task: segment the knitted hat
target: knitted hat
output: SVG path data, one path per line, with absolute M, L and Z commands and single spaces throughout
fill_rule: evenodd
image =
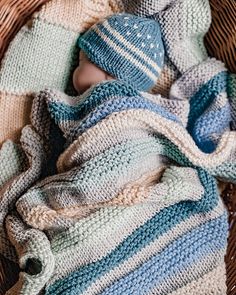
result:
M 114 77 L 119 79 L 134 86 L 139 90 L 145 91 L 150 89 L 154 85 L 163 65 L 164 59 L 164 49 L 159 26 L 156 21 L 128 14 L 115 14 L 94 25 L 84 34 L 79 38 L 78 43 L 79 47 L 83 50 L 91 61 Z

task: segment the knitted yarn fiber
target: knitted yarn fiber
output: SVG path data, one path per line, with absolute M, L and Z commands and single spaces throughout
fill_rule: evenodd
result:
M 176 1 L 171 1 L 170 5 L 165 9 L 156 13 L 153 17 L 157 20 L 160 25 L 167 55 L 180 72 L 183 73 L 192 66 L 196 65 L 205 60 L 208 56 L 204 44 L 203 39 L 210 26 L 211 20 L 211 15 L 210 6 L 208 0 L 199 1 L 197 0 L 180 0 Z
M 176 82 L 171 88 L 170 95 L 176 98 L 185 98 L 190 100 L 190 110 L 187 129 L 192 136 L 199 148 L 205 152 L 209 153 L 214 150 L 221 136 L 225 131 L 230 130 L 230 125 L 233 113 L 230 107 L 230 93 L 228 90 L 229 75 L 224 66 L 221 62 L 214 59 L 208 59 L 200 64 L 199 66 L 194 67 L 187 71 Z M 187 87 L 190 82 L 191 88 Z
M 70 76 L 77 62 L 77 54 L 76 43 L 78 35 L 95 23 L 101 18 L 121 11 L 122 7 L 119 0 L 112 1 L 104 0 L 96 0 L 92 1 L 84 0 L 52 0 L 46 4 L 37 12 L 32 17 L 21 29 L 11 43 L 1 63 L 0 76 L 0 123 L 1 127 L 0 140 L 0 144 L 7 139 L 11 139 L 19 141 L 21 130 L 25 125 L 30 123 L 29 117 L 34 93 L 47 87 L 71 93 Z
M 15 55 L 8 56 L 3 67 L 5 75 L 1 76 L 5 91 L 20 88 L 24 96 L 27 89 L 38 91 L 45 81 L 58 90 L 44 90 L 37 94 L 33 101 L 30 124 L 22 130 L 20 146 L 8 141 L 3 145 L 0 154 L 0 253 L 9 259 L 18 263 L 21 270 L 18 282 L 5 294 L 10 295 L 55 295 L 63 294 L 102 295 L 153 294 L 190 295 L 208 294 L 221 295 L 226 293 L 224 259 L 227 235 L 227 215 L 217 190 L 216 178 L 236 183 L 236 133 L 230 130 L 235 125 L 235 76 L 229 77 L 223 65 L 213 59 L 206 60 L 194 59 L 184 63 L 188 70 L 171 86 L 170 97 L 166 98 L 138 91 L 137 88 L 118 80 L 105 82 L 92 87 L 80 97 L 71 97 L 65 94 L 69 69 L 73 64 L 75 54 L 59 58 L 63 52 L 57 52 L 59 44 L 71 53 L 78 33 L 74 28 L 74 19 L 52 15 L 54 0 L 47 5 L 48 13 L 41 14 L 33 23 L 32 34 L 23 33 L 10 49 Z M 37 49 L 37 37 L 48 33 L 47 42 L 51 41 L 49 32 L 58 42 L 58 46 L 52 46 L 53 55 L 44 43 Z M 20 80 L 18 70 L 12 76 L 6 65 L 15 65 L 11 60 L 17 60 L 17 67 L 25 66 L 27 79 Z M 36 80 L 32 75 L 38 72 L 26 64 L 37 51 L 40 62 L 38 69 L 44 68 Z M 176 68 L 168 59 L 164 77 L 171 77 Z M 56 0 L 68 5 L 64 16 L 68 16 L 70 3 L 74 3 L 77 8 L 81 2 Z M 176 18 L 170 13 L 165 29 Z M 51 60 L 55 71 L 53 77 L 47 63 Z M 25 62 L 19 63 L 17 52 L 23 54 Z M 182 0 L 170 1 L 177 7 Z M 49 78 L 41 77 L 41 73 L 47 73 Z M 193 12 L 194 5 L 186 6 Z M 20 45 L 29 49 L 26 53 Z M 182 15 L 193 16 L 185 11 Z M 66 150 L 62 139 L 66 140 Z
M 218 290 L 220 295 L 225 293 L 225 277 L 224 258 L 227 234 L 227 220 L 224 207 L 219 197 L 215 180 L 212 175 L 236 181 L 236 159 L 235 134 L 224 132 L 214 152 L 206 154 L 198 149 L 186 129 L 189 108 L 187 99 L 165 99 L 160 96 L 146 95 L 119 81 L 109 81 L 95 86 L 80 97 L 72 98 L 59 92 L 43 91 L 35 99 L 32 110 L 33 128 L 25 127 L 23 134 L 23 143 L 28 138 L 27 147 L 31 146 L 30 137 L 35 150 L 35 139 L 50 138 L 49 119 L 46 107 L 66 137 L 68 146 L 57 162 L 59 174 L 48 177 L 30 188 L 30 173 L 25 173 L 24 179 L 30 189 L 25 194 L 19 194 L 16 203 L 17 215 L 10 215 L 6 218 L 7 236 L 0 237 L 6 245 L 8 236 L 17 251 L 23 270 L 27 261 L 38 275 L 30 276 L 22 271 L 19 282 L 6 294 L 37 294 L 46 286 L 45 294 L 127 294 L 130 290 L 134 293 L 152 294 L 182 292 L 189 289 L 191 294 L 203 289 L 213 293 Z M 44 169 L 43 158 L 47 158 L 45 141 L 38 150 L 41 154 L 33 157 L 39 163 L 33 175 Z M 37 273 L 38 260 L 41 265 L 41 271 Z M 7 213 L 6 208 L 0 207 L 3 215 Z M 206 84 L 206 75 L 199 85 Z M 5 199 L 12 198 L 12 194 L 5 195 Z M 10 188 L 16 189 L 17 182 Z M 6 255 L 6 248 L 0 251 Z M 38 135 L 32 135 L 34 129 Z M 189 276 L 182 276 L 187 272 Z
M 133 1 L 127 0 L 123 0 L 125 11 L 130 13 L 144 17 L 145 16 L 146 17 L 151 16 L 160 11 L 166 9 L 172 4 L 170 3 L 174 1 L 172 0 L 161 0 L 157 1 L 153 0 L 139 0 Z
M 154 90 L 155 93 L 159 93 L 167 96 L 169 94 L 170 87 L 179 76 L 191 67 L 204 61 L 208 56 L 203 42 L 203 38 L 209 28 L 211 21 L 211 12 L 208 0 L 201 1 L 195 0 L 143 0 L 133 1 L 123 0 L 125 9 L 127 12 L 144 17 L 145 16 L 157 20 L 161 30 L 162 39 L 165 46 L 165 60 L 163 72 L 157 81 Z
M 199 110 L 190 98 L 203 90 L 207 93 L 215 85 L 209 82 L 225 69 L 213 59 L 204 64 L 197 66 L 190 71 L 173 86 L 171 99 L 165 99 L 159 96 L 142 93 L 120 81 L 110 81 L 94 86 L 80 97 L 72 98 L 55 91 L 42 91 L 33 101 L 31 126 L 24 127 L 21 139 L 23 151 L 28 159 L 29 167 L 5 184 L 1 189 L 0 252 L 13 261 L 18 259 L 22 270 L 19 281 L 6 294 L 38 295 L 42 289 L 46 287 L 46 294 L 127 294 L 128 289 L 149 294 L 181 292 L 206 289 L 214 294 L 215 290 L 225 294 L 225 272 L 223 259 L 225 252 L 227 232 L 227 221 L 224 208 L 219 198 L 214 176 L 236 182 L 236 133 L 222 130 L 214 151 L 206 154 L 199 149 L 186 129 L 189 112 L 194 114 L 195 119 L 208 111 L 217 101 L 217 95 Z M 57 163 L 59 174 L 47 177 L 32 187 L 33 183 L 40 178 L 46 167 L 62 145 L 58 140 L 50 115 L 66 137 L 68 147 L 60 157 Z M 26 273 L 29 266 L 34 275 Z M 197 83 L 192 80 L 195 76 L 199 77 Z
M 232 120 L 231 125 L 232 130 L 236 130 L 236 74 L 231 74 L 229 75 L 228 84 L 229 101 L 230 103 Z
M 164 50 L 159 26 L 157 22 L 147 19 L 128 14 L 117 14 L 109 17 L 93 26 L 84 34 L 79 38 L 78 43 L 79 47 L 84 51 L 90 60 L 114 77 L 126 82 L 140 90 L 146 91 L 153 87 L 161 71 L 164 60 Z

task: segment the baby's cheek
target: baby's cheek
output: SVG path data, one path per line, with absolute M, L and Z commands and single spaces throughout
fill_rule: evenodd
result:
M 80 94 L 87 90 L 90 86 L 91 88 L 93 78 L 89 75 L 89 72 L 85 69 L 87 68 L 81 67 L 77 67 L 75 71 L 74 70 L 73 79 L 73 83 L 74 87 L 79 94 L 80 92 Z
M 91 63 L 85 63 L 75 69 L 73 76 L 73 80 L 74 88 L 80 93 L 82 93 L 92 86 L 102 81 L 106 80 L 106 73 L 93 64 Z
M 73 75 L 73 82 L 74 88 L 75 88 L 77 92 L 78 92 L 82 91 L 80 90 L 81 84 L 80 86 L 81 82 L 81 71 L 79 67 L 77 67 L 74 72 Z

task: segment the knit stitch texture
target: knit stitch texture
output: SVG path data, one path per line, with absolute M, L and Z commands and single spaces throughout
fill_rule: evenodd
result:
M 206 154 L 197 147 L 186 129 L 191 100 L 165 99 L 159 96 L 142 93 L 120 81 L 112 81 L 99 84 L 86 92 L 82 97 L 72 98 L 57 91 L 42 91 L 35 99 L 32 110 L 32 127 L 25 127 L 21 140 L 28 141 L 28 145 L 38 147 L 34 157 L 37 162 L 24 175 L 24 188 L 30 188 L 25 194 L 18 192 L 14 200 L 9 192 L 4 192 L 8 207 L 17 197 L 16 206 L 17 213 L 6 217 L 7 235 L 2 234 L 1 240 L 6 244 L 8 236 L 16 251 L 22 268 L 30 267 L 37 276 L 31 276 L 25 272 L 21 273 L 20 281 L 6 294 L 18 294 L 19 289 L 24 294 L 37 294 L 46 286 L 46 294 L 126 294 L 131 289 L 133 293 L 154 294 L 161 292 L 169 294 L 180 288 L 186 288 L 201 281 L 205 276 L 211 283 L 207 288 L 212 291 L 216 283 L 221 293 L 225 293 L 225 285 L 223 280 L 216 281 L 215 272 L 223 269 L 223 257 L 225 252 L 227 233 L 227 220 L 225 210 L 219 197 L 215 180 L 213 176 L 235 181 L 235 163 L 236 153 L 234 133 L 226 131 L 219 136 L 216 148 L 212 153 Z M 50 157 L 50 151 L 59 143 L 49 144 L 53 122 L 51 116 L 65 136 L 68 148 L 62 153 L 57 162 L 58 174 L 46 178 L 31 188 L 33 175 L 37 178 Z M 6 249 L 2 248 L 1 252 L 13 260 L 14 248 L 6 253 Z M 23 177 L 19 177 L 10 189 L 16 189 Z M 210 85 L 206 77 L 198 84 Z M 181 89 L 182 79 L 172 89 Z M 194 94 L 196 90 L 192 85 L 188 94 Z M 184 280 L 181 273 L 191 272 Z M 7 213 L 7 207 L 2 207 L 0 212 Z M 177 275 L 179 279 L 171 279 Z
M 226 294 L 224 255 L 226 251 L 228 228 L 226 210 L 219 196 L 217 179 L 236 183 L 236 147 L 235 118 L 236 84 L 235 76 L 229 75 L 222 63 L 214 59 L 208 59 L 202 46 L 202 38 L 210 20 L 207 2 L 203 1 L 198 6 L 196 0 L 154 1 L 124 1 L 124 5 L 117 1 L 70 1 L 52 0 L 22 29 L 13 41 L 3 62 L 0 73 L 0 90 L 5 97 L 30 97 L 31 116 L 21 124 L 29 123 L 21 132 L 19 145 L 7 140 L 0 149 L 0 254 L 19 264 L 21 270 L 18 281 L 7 291 L 6 295 L 113 294 L 169 294 L 173 295 Z M 79 33 L 100 18 L 118 9 L 154 18 L 159 22 L 166 52 L 164 68 L 154 92 L 160 92 L 165 95 L 146 93 L 121 80 L 111 80 L 94 85 L 80 96 L 75 96 L 70 85 L 70 74 L 77 62 L 76 42 Z M 89 17 L 86 21 L 83 10 Z M 68 9 L 71 3 L 74 9 Z
M 86 54 L 89 59 L 94 63 L 112 76 L 125 82 L 135 87 L 140 90 L 147 91 L 153 87 L 157 78 L 160 74 L 163 65 L 164 57 L 164 51 L 159 24 L 155 21 L 124 13 L 113 15 L 98 23 L 93 26 L 83 35 L 79 38 L 78 45 Z
M 0 71 L 0 121 L 1 125 L 0 144 L 7 139 L 11 139 L 19 141 L 21 128 L 30 123 L 30 112 L 32 101 L 32 94 L 47 87 L 64 91 L 67 93 L 73 93 L 73 89 L 71 83 L 71 74 L 78 62 L 77 57 L 78 50 L 76 44 L 78 36 L 101 18 L 116 12 L 120 12 L 123 8 L 122 2 L 118 0 L 112 1 L 97 0 L 93 1 L 81 0 L 82 1 L 72 0 L 52 0 L 43 6 L 40 11 L 35 13 L 32 17 L 21 29 L 11 43 L 2 61 Z

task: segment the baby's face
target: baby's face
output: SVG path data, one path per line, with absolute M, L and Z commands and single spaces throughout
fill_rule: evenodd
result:
M 81 94 L 93 85 L 94 85 L 105 80 L 108 80 L 115 79 L 110 76 L 104 71 L 91 62 L 87 57 L 83 51 L 80 51 L 79 60 L 79 65 L 75 70 L 73 74 L 73 84 L 75 89 Z

